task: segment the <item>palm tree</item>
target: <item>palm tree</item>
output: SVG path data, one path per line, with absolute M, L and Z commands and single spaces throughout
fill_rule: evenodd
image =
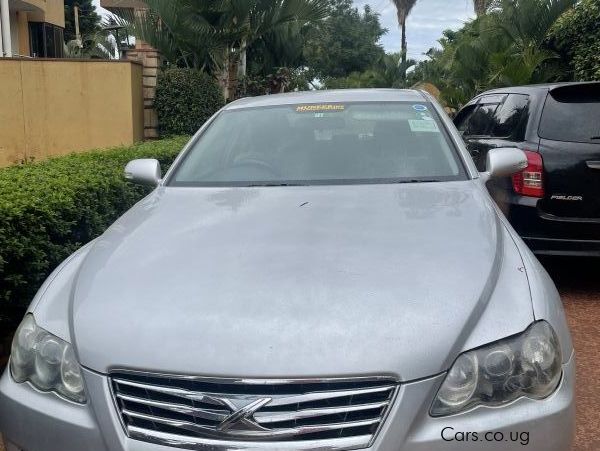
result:
M 254 44 L 280 34 L 284 40 L 287 34 L 309 23 L 320 20 L 326 16 L 328 0 L 144 0 L 148 8 L 144 14 L 139 15 L 131 20 L 131 33 L 156 48 L 169 63 L 179 66 L 195 68 L 209 72 L 218 78 L 224 89 L 225 96 L 230 99 L 237 84 L 238 71 L 244 74 L 245 70 L 247 50 Z
M 316 22 L 326 17 L 329 4 L 329 0 L 226 0 L 227 8 L 225 19 L 228 29 L 236 31 L 230 43 L 227 59 L 229 68 L 227 72 L 227 89 L 230 98 L 237 86 L 238 75 L 246 76 L 246 67 L 247 51 L 252 45 L 262 43 L 266 40 L 289 40 L 291 35 L 297 35 L 305 25 Z
M 407 55 L 406 23 L 406 21 L 408 16 L 418 0 L 392 0 L 397 10 L 397 16 L 399 25 L 401 29 L 401 66 L 406 67 Z M 405 70 L 403 76 L 405 78 Z
M 492 88 L 498 87 L 555 81 L 561 76 L 560 56 L 546 46 L 547 35 L 558 19 L 575 4 L 578 0 L 491 0 L 487 14 L 467 23 L 460 31 L 446 31 L 440 41 L 443 51 L 431 53 L 428 69 L 436 69 L 427 75 L 429 80 L 442 87 L 444 101 L 450 106 L 459 107 L 479 92 Z
M 103 21 L 98 29 L 88 34 L 83 33 L 81 36 L 81 41 L 71 40 L 65 43 L 64 48 L 64 54 L 65 58 L 96 59 L 114 59 L 118 57 L 119 53 L 119 45 L 114 34 L 111 31 L 109 27 L 114 24 L 107 21 Z

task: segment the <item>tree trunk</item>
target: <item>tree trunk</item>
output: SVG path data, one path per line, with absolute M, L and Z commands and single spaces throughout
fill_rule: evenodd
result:
M 406 27 L 406 18 L 401 22 L 401 63 L 402 71 L 401 76 L 403 80 L 406 79 L 406 72 L 407 50 Z
M 246 76 L 247 72 L 247 51 L 246 46 L 247 48 L 246 40 L 242 40 L 240 55 L 240 63 L 239 68 L 238 75 L 240 78 L 244 78 Z
M 228 71 L 228 87 L 227 91 L 228 96 L 225 100 L 230 101 L 236 100 L 235 99 L 238 88 L 238 77 L 240 62 L 240 55 L 237 51 L 230 54 L 229 58 Z
M 487 7 L 489 3 L 489 0 L 474 0 L 474 7 L 476 15 L 479 17 L 485 14 L 487 10 Z
M 230 55 L 229 48 L 226 52 L 222 67 L 221 72 L 218 77 L 219 84 L 222 89 L 224 99 L 227 100 L 229 96 L 229 75 Z

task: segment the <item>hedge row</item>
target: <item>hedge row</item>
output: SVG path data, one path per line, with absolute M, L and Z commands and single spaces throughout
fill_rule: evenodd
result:
M 186 142 L 187 137 L 177 137 L 128 147 L 65 156 L 38 163 L 0 169 L 0 322 L 7 312 L 27 306 L 43 281 L 60 262 L 80 246 L 99 235 L 125 211 L 147 193 L 149 189 L 126 182 L 123 177 L 123 168 L 129 160 L 137 158 L 157 158 L 165 171 Z
M 159 72 L 154 104 L 157 111 L 160 133 L 166 135 L 194 134 L 207 120 L 225 104 L 222 90 L 211 76 L 198 70 L 183 68 L 170 68 Z

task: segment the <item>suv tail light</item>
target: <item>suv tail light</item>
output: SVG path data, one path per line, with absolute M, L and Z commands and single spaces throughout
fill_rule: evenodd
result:
M 528 166 L 522 171 L 512 176 L 512 182 L 515 193 L 527 196 L 540 198 L 544 197 L 543 175 L 543 161 L 541 155 L 536 152 L 526 150 L 523 152 L 527 155 Z

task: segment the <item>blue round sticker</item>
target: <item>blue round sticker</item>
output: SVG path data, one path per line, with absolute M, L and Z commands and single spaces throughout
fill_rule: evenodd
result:
M 422 112 L 423 111 L 427 111 L 428 109 L 425 105 L 419 104 L 413 105 L 413 107 L 414 110 Z

